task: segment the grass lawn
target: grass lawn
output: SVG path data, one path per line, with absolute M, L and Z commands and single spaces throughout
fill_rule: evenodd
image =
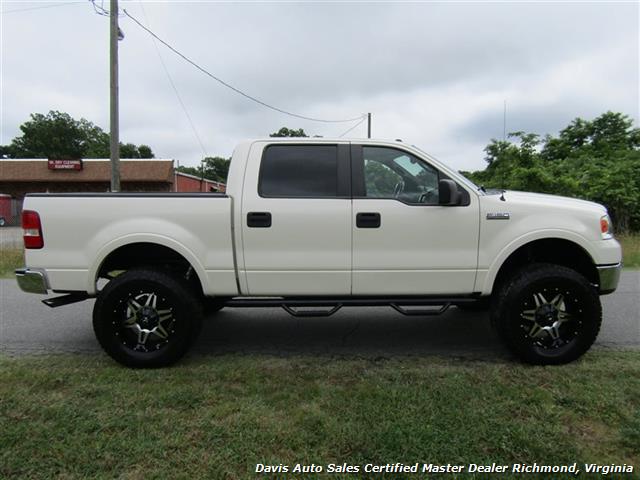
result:
M 0 358 L 0 478 L 255 478 L 255 463 L 294 465 L 298 462 L 326 466 L 330 463 L 361 465 L 368 463 L 506 463 L 577 464 L 582 471 L 584 463 L 631 464 L 640 469 L 640 351 L 592 350 L 582 361 L 562 367 L 530 367 L 502 360 L 482 361 L 436 357 L 406 357 L 374 360 L 309 356 L 279 357 L 254 355 L 192 356 L 172 369 L 141 371 L 123 369 L 101 355 Z M 384 478 L 425 478 L 421 475 L 385 474 Z M 279 478 L 315 478 L 308 475 L 279 475 Z M 358 478 L 354 475 L 336 474 L 322 478 Z
M 14 270 L 24 266 L 24 254 L 23 249 L 9 248 L 2 248 L 0 251 L 0 278 L 14 278 Z
M 623 254 L 623 262 L 625 267 L 632 268 L 640 268 L 640 234 L 625 234 L 617 237 L 622 246 Z

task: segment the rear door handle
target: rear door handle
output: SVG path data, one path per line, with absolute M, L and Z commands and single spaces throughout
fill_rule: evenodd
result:
M 272 224 L 272 218 L 270 212 L 249 212 L 247 215 L 247 226 L 253 228 L 270 228 Z
M 361 213 L 357 213 L 356 218 L 356 226 L 359 228 L 379 228 L 381 225 L 381 217 L 379 213 L 371 212 L 365 212 Z

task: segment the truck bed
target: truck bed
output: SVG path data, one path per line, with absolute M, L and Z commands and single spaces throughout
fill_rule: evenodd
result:
M 104 259 L 119 247 L 136 243 L 152 243 L 173 249 L 190 262 L 201 281 L 205 293 L 234 295 L 238 293 L 235 270 L 232 228 L 232 198 L 224 194 L 212 193 L 57 193 L 53 194 L 29 194 L 25 199 L 24 210 L 37 210 L 41 218 L 44 245 L 42 249 L 26 251 L 28 265 L 33 269 L 46 269 L 49 288 L 62 291 L 85 291 L 90 294 L 96 293 L 96 275 Z

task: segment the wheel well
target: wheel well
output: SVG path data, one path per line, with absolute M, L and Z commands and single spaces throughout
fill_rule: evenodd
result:
M 183 278 L 195 287 L 198 292 L 202 294 L 202 286 L 197 274 L 188 260 L 171 248 L 162 245 L 151 243 L 132 243 L 118 248 L 113 251 L 103 260 L 96 277 L 96 281 L 101 278 L 112 278 L 111 272 L 124 271 L 143 266 L 167 271 L 179 278 Z
M 510 255 L 500 268 L 493 285 L 493 292 L 504 281 L 509 278 L 514 271 L 528 264 L 542 262 L 565 266 L 574 270 L 581 274 L 592 284 L 598 284 L 599 280 L 598 273 L 592 258 L 582 247 L 571 241 L 557 238 L 550 238 L 533 241 L 520 247 Z

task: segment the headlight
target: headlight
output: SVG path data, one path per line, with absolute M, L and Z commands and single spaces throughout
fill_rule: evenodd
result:
M 613 238 L 613 229 L 610 217 L 607 215 L 605 215 L 600 218 L 600 228 L 601 234 L 603 239 L 608 239 Z

